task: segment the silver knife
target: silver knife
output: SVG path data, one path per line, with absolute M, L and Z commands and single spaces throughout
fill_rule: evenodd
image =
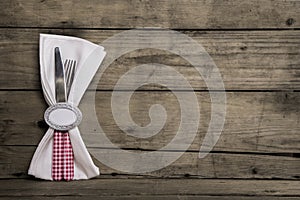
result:
M 66 97 L 66 90 L 65 75 L 60 52 L 59 47 L 55 47 L 54 52 L 55 50 L 55 83 L 56 99 L 57 103 L 60 102 L 66 102 L 67 98 Z

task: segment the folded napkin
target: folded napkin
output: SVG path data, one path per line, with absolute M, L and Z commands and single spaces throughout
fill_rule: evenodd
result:
M 76 59 L 76 70 L 74 80 L 70 90 L 68 101 L 68 103 L 77 107 L 84 93 L 98 69 L 106 54 L 103 47 L 79 38 L 56 35 L 40 34 L 40 71 L 42 87 L 44 96 L 49 106 L 56 104 L 55 91 L 55 81 L 54 58 L 53 53 L 55 47 L 59 47 L 61 51 L 61 55 L 63 62 L 67 59 Z M 99 175 L 99 169 L 94 164 L 85 146 L 77 126 L 68 131 L 73 150 L 74 162 L 74 173 L 73 180 L 88 179 Z M 38 178 L 49 180 L 53 180 L 52 175 L 52 161 L 54 129 L 50 127 L 40 142 L 33 156 L 28 173 Z

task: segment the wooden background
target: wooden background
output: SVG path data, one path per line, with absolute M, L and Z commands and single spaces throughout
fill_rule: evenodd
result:
M 88 0 L 84 1 L 32 0 L 0 0 L 0 117 L 0 197 L 7 199 L 21 198 L 28 199 L 89 199 L 97 196 L 103 199 L 234 199 L 300 199 L 300 106 L 300 0 L 223 0 L 184 0 L 180 1 L 164 0 Z M 219 141 L 211 153 L 204 159 L 197 158 L 199 148 L 207 129 L 210 117 L 210 109 L 209 94 L 203 81 L 190 64 L 176 56 L 164 51 L 146 49 L 129 53 L 112 64 L 98 85 L 96 99 L 100 122 L 109 138 L 120 147 L 138 152 L 158 149 L 168 143 L 174 136 L 178 127 L 178 106 L 171 92 L 162 87 L 152 85 L 140 88 L 133 96 L 131 104 L 132 117 L 138 124 L 145 125 L 149 123 L 148 110 L 152 103 L 162 103 L 168 111 L 168 119 L 163 132 L 147 140 L 126 137 L 116 125 L 112 117 L 110 106 L 111 93 L 117 80 L 132 67 L 149 62 L 156 62 L 172 66 L 186 77 L 195 90 L 201 107 L 201 122 L 195 141 L 184 155 L 170 166 L 152 173 L 138 174 L 129 174 L 112 169 L 95 160 L 102 173 L 98 178 L 86 181 L 58 182 L 41 181 L 28 176 L 27 171 L 32 156 L 47 127 L 43 121 L 43 113 L 47 106 L 42 97 L 39 75 L 38 52 L 39 33 L 52 33 L 81 37 L 96 43 L 100 43 L 116 33 L 136 27 L 161 27 L 176 30 L 188 35 L 203 45 L 219 67 L 227 92 L 227 113 L 225 126 Z

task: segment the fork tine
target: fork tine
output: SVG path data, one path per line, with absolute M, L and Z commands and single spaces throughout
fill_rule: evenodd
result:
M 76 60 L 67 59 L 65 62 L 65 70 L 66 68 L 65 72 L 66 80 L 67 96 L 69 96 L 71 85 L 72 85 L 75 74 L 76 66 Z
M 68 86 L 69 72 L 70 68 L 69 67 L 69 61 L 67 58 L 64 63 L 65 74 L 65 78 L 66 86 Z
M 76 68 L 76 61 L 74 61 L 72 68 L 72 70 L 70 74 L 70 84 L 71 86 L 74 79 Z
M 67 69 L 67 65 L 68 59 L 66 59 L 64 63 L 64 68 L 66 72 Z
M 73 61 L 72 60 L 68 60 L 67 73 L 66 71 L 67 77 L 67 84 L 69 87 L 70 77 L 71 64 Z

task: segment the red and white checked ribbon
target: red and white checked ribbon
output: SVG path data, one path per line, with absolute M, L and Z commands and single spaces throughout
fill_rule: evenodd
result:
M 53 146 L 52 167 L 52 176 L 53 180 L 59 181 L 63 179 L 67 181 L 69 181 L 73 179 L 74 175 L 74 159 L 72 147 L 69 135 L 69 133 L 55 130 L 54 132 L 53 141 Z

